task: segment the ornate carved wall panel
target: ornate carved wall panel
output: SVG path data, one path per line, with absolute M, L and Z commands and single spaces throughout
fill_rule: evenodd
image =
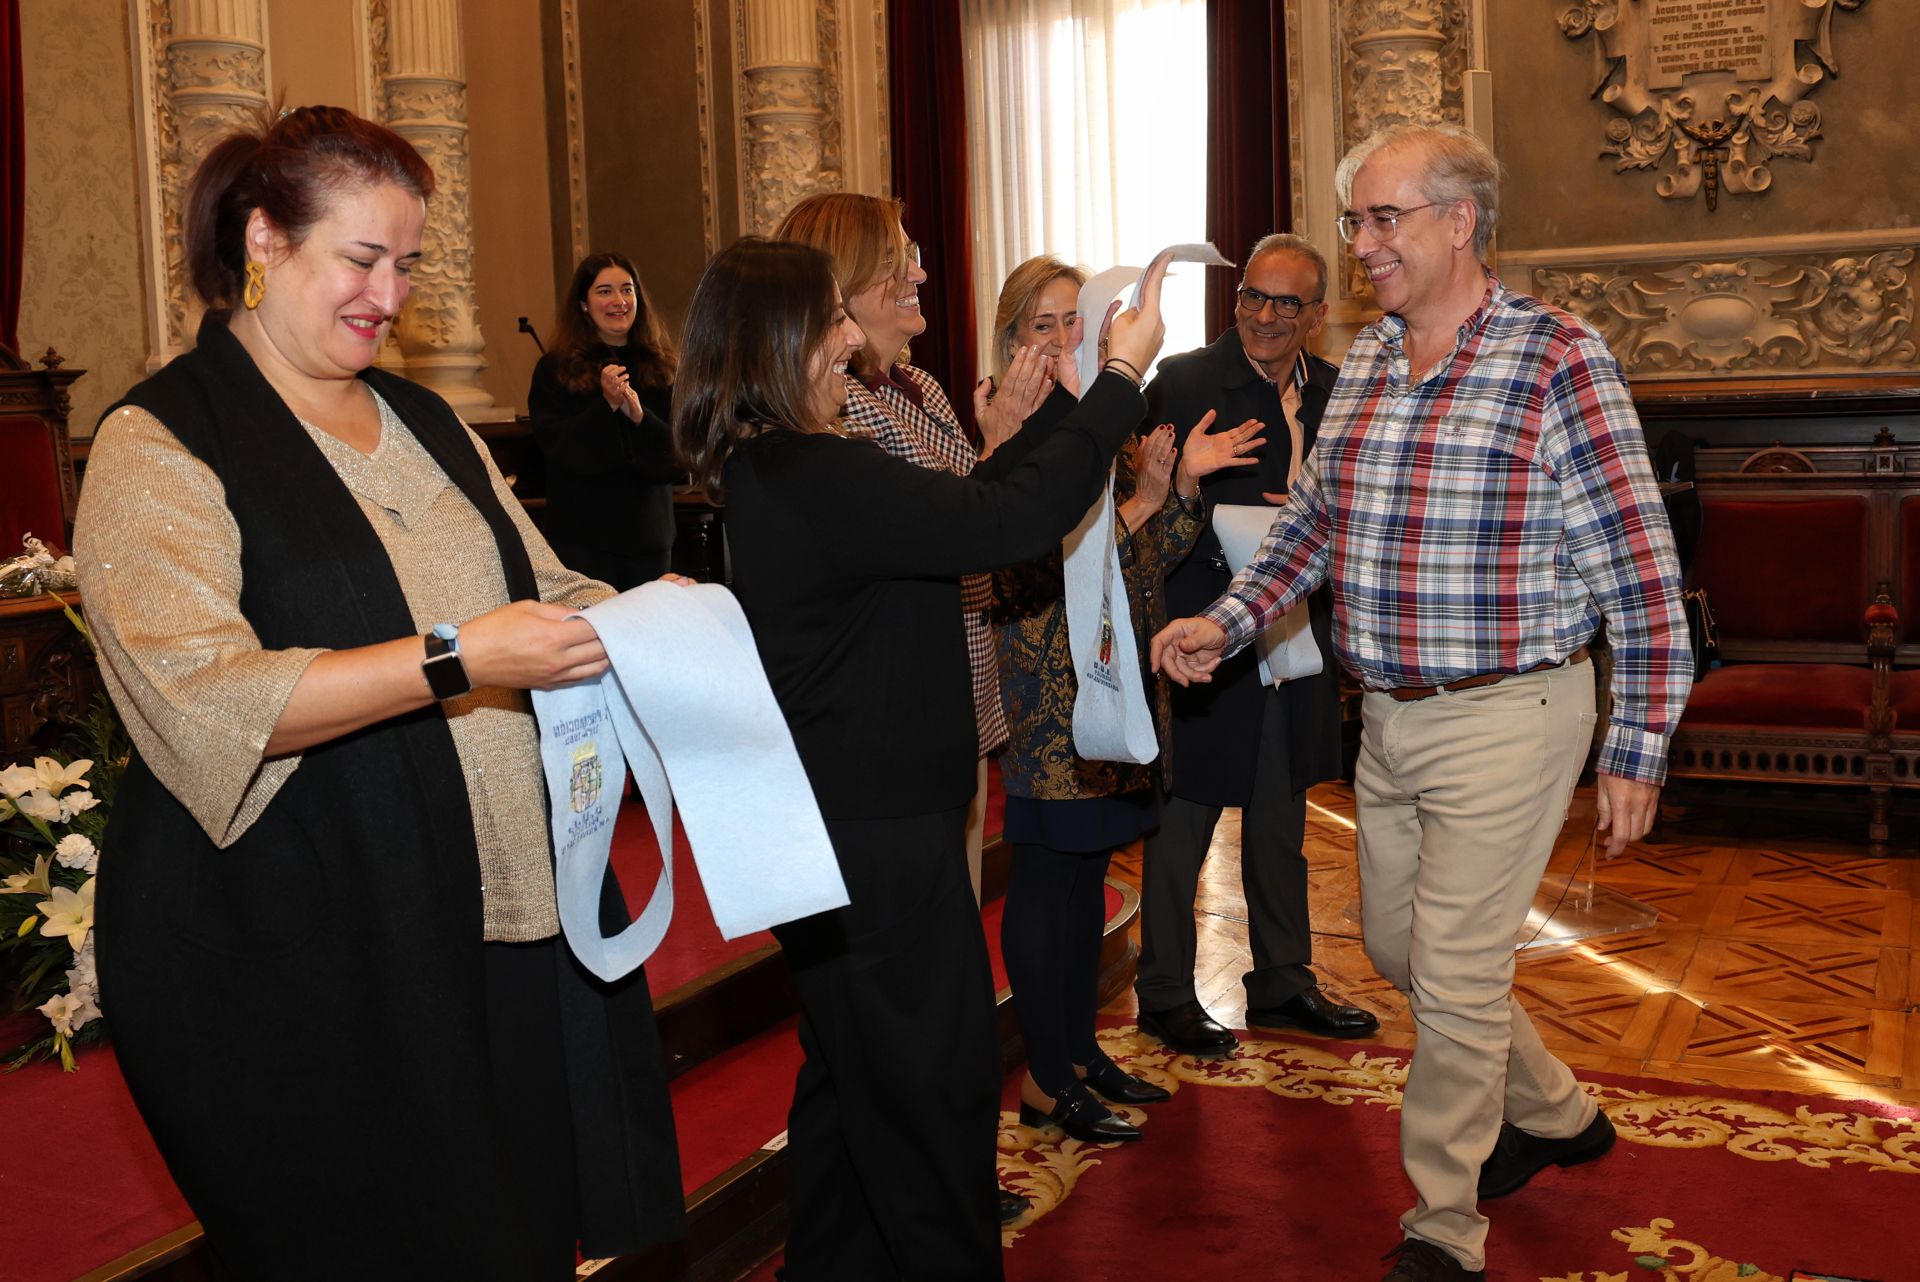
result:
M 1510 281 L 1583 318 L 1601 333 L 1631 379 L 1695 378 L 1712 374 L 1767 376 L 1920 370 L 1913 331 L 1915 258 L 1920 239 L 1907 232 L 1832 238 L 1774 238 L 1735 245 L 1677 246 L 1599 261 L 1571 261 L 1577 254 L 1539 255 L 1526 264 L 1509 258 L 1502 271 Z
M 1617 113 L 1605 122 L 1602 154 L 1613 157 L 1614 172 L 1657 170 L 1654 191 L 1666 199 L 1688 199 L 1702 192 L 1709 210 L 1717 208 L 1720 191 L 1757 196 L 1773 186 L 1772 162 L 1783 158 L 1811 163 L 1822 128 L 1822 109 L 1807 96 L 1840 68 L 1832 32 L 1835 10 L 1858 11 L 1867 0 L 1573 0 L 1557 19 L 1565 37 L 1592 45 L 1595 69 L 1590 93 Z

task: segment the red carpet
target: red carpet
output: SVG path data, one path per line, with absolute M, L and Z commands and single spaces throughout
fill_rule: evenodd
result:
M 44 1062 L 0 1078 L 10 1140 L 0 1151 L 0 1278 L 7 1282 L 63 1282 L 118 1258 L 192 1221 L 192 1214 L 173 1185 L 126 1091 L 109 1046 L 82 1052 L 79 1073 L 65 1074 Z M 800 1053 L 790 1020 L 682 1075 L 672 1084 L 685 1188 L 692 1192 L 783 1131 Z M 647 967 L 655 1000 L 735 959 L 774 943 L 764 932 L 733 941 L 720 939 L 682 834 L 675 824 L 675 917 L 666 939 Z M 615 838 L 614 862 L 633 908 L 642 906 L 658 878 L 661 857 L 643 808 L 635 802 L 624 808 Z M 994 903 L 985 921 L 997 987 L 1006 984 L 998 946 L 999 904 Z M 990 772 L 988 833 L 998 833 L 1001 804 L 997 772 Z M 19 1032 L 39 1020 L 37 1015 L 21 1019 L 9 1032 Z
M 1001 1135 L 1001 1181 L 1035 1198 L 1036 1213 L 1007 1233 L 1009 1282 L 1063 1279 L 1287 1278 L 1374 1279 L 1386 1271 L 1378 1258 L 1398 1240 L 1397 1217 L 1413 1201 L 1398 1156 L 1398 1107 L 1406 1057 L 1371 1046 L 1249 1035 L 1235 1059 L 1217 1064 L 1170 1055 L 1158 1042 L 1123 1027 L 1102 1033 L 1114 1058 L 1176 1092 L 1167 1103 L 1127 1111 L 1148 1133 L 1135 1147 L 1103 1150 L 1018 1126 L 1007 1114 Z M 1710 1088 L 1584 1072 L 1579 1077 L 1616 1124 L 1621 1139 L 1608 1158 L 1568 1170 L 1550 1168 L 1517 1194 L 1490 1204 L 1489 1278 L 1546 1282 L 1736 1282 L 1782 1282 L 1796 1275 L 1896 1282 L 1919 1278 L 1911 1216 L 1920 1188 L 1920 1112 L 1875 1104 Z
M 81 1053 L 79 1073 L 61 1073 L 58 1063 L 38 1063 L 0 1078 L 0 1092 L 4 1092 L 7 1141 L 0 1153 L 0 1276 L 11 1282 L 66 1282 L 189 1223 L 194 1218 L 173 1184 L 125 1088 L 110 1047 L 97 1047 Z

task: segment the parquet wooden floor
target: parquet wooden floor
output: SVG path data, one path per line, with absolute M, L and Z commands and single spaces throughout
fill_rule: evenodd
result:
M 1649 929 L 1521 954 L 1515 984 L 1548 1045 L 1574 1066 L 1712 1085 L 1783 1089 L 1920 1105 L 1920 917 L 1913 910 L 1920 860 L 1867 858 L 1860 844 L 1832 840 L 1856 827 L 1853 815 L 1751 813 L 1683 795 L 1665 799 L 1660 828 L 1617 860 L 1598 865 L 1596 882 L 1655 907 L 1660 917 Z M 1328 992 L 1374 1011 L 1383 1021 L 1382 1041 L 1410 1048 L 1414 1032 L 1404 999 L 1373 971 L 1360 944 L 1350 787 L 1334 783 L 1313 790 L 1307 838 L 1317 974 Z M 1230 809 L 1220 823 L 1198 896 L 1200 997 L 1216 1017 L 1231 1026 L 1244 1022 L 1242 977 L 1250 965 L 1238 865 L 1239 815 Z M 1550 903 L 1572 879 L 1577 895 L 1593 819 L 1592 789 L 1581 788 L 1542 888 Z M 1115 858 L 1114 873 L 1139 885 L 1138 846 Z M 1136 1010 L 1130 991 L 1108 1006 L 1108 1014 L 1131 1016 Z

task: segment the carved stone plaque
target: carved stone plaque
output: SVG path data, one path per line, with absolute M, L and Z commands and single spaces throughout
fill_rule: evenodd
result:
M 1686 75 L 1730 69 L 1738 81 L 1771 80 L 1771 29 L 1769 0 L 1648 0 L 1649 89 L 1678 89 Z
M 1807 96 L 1839 68 L 1831 32 L 1835 11 L 1857 11 L 1867 0 L 1572 0 L 1562 10 L 1558 24 L 1568 39 L 1591 40 L 1597 61 L 1591 94 L 1617 114 L 1606 123 L 1601 155 L 1615 157 L 1615 172 L 1650 169 L 1662 171 L 1654 189 L 1664 198 L 1685 199 L 1704 192 L 1709 210 L 1717 208 L 1720 190 L 1756 196 L 1772 186 L 1771 160 L 1786 158 L 1810 162 L 1822 122 L 1820 110 Z

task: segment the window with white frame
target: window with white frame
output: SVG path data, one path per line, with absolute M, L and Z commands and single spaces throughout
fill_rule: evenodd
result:
M 989 332 L 1001 285 L 1015 265 L 1047 252 L 1094 272 L 1120 264 L 1143 266 L 1165 244 L 1205 239 L 1207 123 L 1206 92 L 1206 0 L 962 0 L 975 301 L 983 371 L 995 365 Z M 1204 345 L 1204 267 L 1176 264 L 1163 298 L 1167 332 L 1163 355 Z

